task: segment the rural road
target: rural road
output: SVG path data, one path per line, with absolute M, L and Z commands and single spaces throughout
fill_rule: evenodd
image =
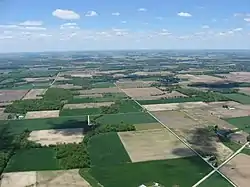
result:
M 216 168 L 212 165 L 205 159 L 195 150 L 184 140 L 181 138 L 165 124 L 162 122 L 157 118 L 149 111 L 144 107 L 137 101 L 133 98 L 131 99 L 135 102 L 141 107 L 150 115 L 157 121 L 162 125 L 171 133 L 180 141 L 196 154 L 198 156 L 211 167 L 213 168 L 212 175 L 214 172 L 218 172 L 223 178 L 229 182 L 232 186 L 237 187 L 237 185 L 235 184 L 222 173 Z M 119 89 L 126 94 L 116 83 L 114 83 L 118 89 Z M 195 187 L 194 185 L 193 187 Z

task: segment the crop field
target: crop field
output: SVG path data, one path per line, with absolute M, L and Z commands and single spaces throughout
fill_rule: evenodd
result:
M 250 104 L 250 96 L 245 95 L 241 94 L 236 94 L 238 93 L 234 94 L 222 94 L 225 96 L 229 98 L 230 99 L 243 104 Z
M 37 143 L 39 143 L 44 146 L 45 145 L 53 145 L 66 143 L 78 143 L 82 142 L 84 136 L 83 135 L 83 128 L 74 128 L 76 129 L 70 128 L 72 129 L 56 129 L 48 130 L 32 131 L 29 136 L 28 139 L 28 140 L 33 141 Z
M 161 124 L 157 122 L 158 123 L 147 123 L 143 124 L 145 123 L 138 124 L 134 124 L 134 125 L 137 131 L 138 130 L 143 130 L 156 129 L 160 129 L 164 128 L 162 124 L 161 126 Z
M 26 94 L 29 90 L 0 90 L 0 102 L 8 102 L 22 99 Z
M 147 105 L 143 105 L 146 109 L 152 112 L 161 111 L 173 110 L 188 109 L 198 108 L 202 108 L 207 106 L 207 104 L 203 102 L 188 102 L 184 103 L 177 103 L 161 104 L 155 104 Z
M 245 117 L 229 118 L 223 120 L 225 120 L 229 123 L 235 126 L 235 127 L 248 133 L 250 133 L 250 116 L 245 116 Z
M 33 89 L 29 90 L 29 91 L 23 98 L 23 100 L 28 99 L 40 99 L 43 97 L 40 95 L 43 95 L 46 89 Z
M 20 133 L 27 129 L 31 131 L 39 130 L 58 129 L 77 128 L 83 128 L 86 123 L 86 116 L 79 116 L 75 117 L 63 117 L 55 118 L 35 119 L 31 119 L 15 120 L 11 120 L 7 121 L 4 120 L 0 121 L 0 124 L 4 124 L 9 125 L 9 131 L 13 133 Z
M 240 153 L 220 169 L 220 171 L 224 174 L 237 185 L 241 187 L 247 187 L 249 186 L 250 176 L 250 156 Z
M 114 83 L 108 82 L 97 82 L 99 83 L 95 83 L 90 86 L 93 88 L 106 88 L 115 87 Z
M 9 172 L 26 171 L 30 171 L 49 170 L 55 170 L 60 169 L 58 161 L 55 156 L 56 156 L 56 154 L 54 148 L 32 148 L 34 149 L 21 150 L 16 153 L 11 159 L 8 163 L 7 168 L 6 166 L 5 172 Z
M 119 132 L 118 134 L 133 163 L 134 162 L 138 162 L 154 160 L 158 160 L 171 159 L 175 158 L 192 156 L 193 152 L 187 148 L 187 147 L 168 131 L 165 129 L 157 129 L 153 130 L 149 130 L 129 132 Z
M 225 76 L 227 80 L 239 82 L 250 82 L 250 78 L 248 77 L 250 77 L 250 73 L 248 72 L 231 72 L 228 74 L 223 74 L 223 76 Z
M 69 116 L 75 116 L 90 115 L 100 114 L 102 113 L 101 109 L 97 108 L 87 108 L 83 109 L 65 109 L 61 110 L 59 115 L 62 117 Z
M 88 149 L 90 156 L 91 161 L 91 165 L 96 166 L 108 166 L 116 164 L 126 163 L 130 163 L 131 161 L 129 156 L 120 140 L 119 136 L 115 133 L 104 133 L 106 134 L 101 134 L 97 135 L 90 139 Z
M 117 86 L 123 89 L 130 88 L 142 88 L 151 87 L 152 84 L 156 82 L 154 81 L 120 81 L 116 82 Z
M 199 126 L 199 123 L 196 121 L 195 121 L 186 114 L 184 112 L 178 111 L 160 111 L 158 112 L 153 112 L 153 115 L 158 118 L 161 122 L 171 128 L 184 129 L 188 129 L 192 128 L 196 126 Z
M 244 88 L 239 88 L 239 92 L 247 95 L 250 95 L 250 87 L 242 87 Z
M 199 187 L 232 187 L 232 185 L 221 176 L 217 173 L 215 173 L 199 185 Z
M 94 118 L 96 118 L 97 122 L 104 124 L 122 124 L 120 123 L 128 124 L 132 124 L 130 125 L 136 124 L 140 124 L 153 123 L 157 122 L 154 118 L 147 113 L 143 112 L 137 112 L 133 113 L 115 114 L 108 114 L 95 116 L 91 116 L 92 120 Z
M 44 118 L 52 118 L 59 117 L 59 112 L 61 111 L 57 110 L 49 110 L 51 111 L 47 110 L 49 111 L 35 111 L 27 112 L 25 116 L 25 119 L 29 119 Z
M 112 87 L 110 88 L 96 88 L 88 90 L 82 90 L 78 91 L 80 92 L 80 95 L 91 94 L 96 94 L 111 93 L 118 93 L 123 92 L 116 87 Z
M 52 85 L 52 88 L 57 88 L 70 89 L 82 89 L 82 86 L 78 86 L 71 84 L 61 84 L 59 85 L 55 84 L 57 85 Z
M 126 164 L 121 164 L 116 166 L 104 167 L 94 167 L 90 169 L 90 174 L 104 186 L 113 187 L 128 187 L 139 186 L 143 184 L 151 183 L 156 182 L 161 184 L 167 187 L 178 186 L 192 186 L 203 177 L 211 171 L 210 167 L 203 161 L 197 157 L 186 157 L 188 158 L 183 158 L 167 160 L 153 161 L 136 163 Z
M 23 79 L 27 82 L 33 82 L 31 83 L 36 82 L 47 82 L 51 80 L 53 80 L 53 78 L 51 77 L 41 77 L 37 78 L 25 78 Z
M 97 108 L 105 106 L 109 106 L 115 103 L 113 102 L 102 102 L 98 103 L 90 103 L 74 104 L 68 104 L 64 105 L 63 109 L 78 109 L 93 108 Z
M 87 181 L 79 175 L 78 170 L 79 169 L 73 169 L 75 170 L 71 170 L 49 171 L 38 171 L 22 172 L 4 173 L 3 176 L 2 182 L 0 185 L 0 187 L 24 187 L 28 186 L 45 187 L 51 187 L 76 186 L 87 187 L 91 187 Z

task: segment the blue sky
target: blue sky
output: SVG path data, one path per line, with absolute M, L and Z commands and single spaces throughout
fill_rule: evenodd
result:
M 211 0 L 207 1 L 195 0 L 176 0 L 172 1 L 164 0 L 128 0 L 126 1 L 104 0 L 39 0 L 0 0 L 0 52 L 31 51 L 86 50 L 121 49 L 240 49 L 250 49 L 250 4 L 249 0 Z

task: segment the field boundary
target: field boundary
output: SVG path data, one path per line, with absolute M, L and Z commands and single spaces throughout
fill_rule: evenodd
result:
M 136 100 L 134 98 L 130 98 L 135 102 L 141 107 L 150 115 L 157 121 L 162 125 L 171 133 L 180 141 L 186 146 L 190 149 L 205 162 L 214 170 L 218 173 L 233 186 L 236 187 L 238 186 L 235 184 L 228 178 L 215 167 L 212 165 L 205 159 L 196 151 L 184 140 L 181 138 L 165 124 L 162 122 L 149 111 L 144 107 Z M 122 91 L 124 90 L 122 89 L 115 83 L 115 84 L 119 90 L 120 89 Z M 126 94 L 125 91 L 124 93 Z

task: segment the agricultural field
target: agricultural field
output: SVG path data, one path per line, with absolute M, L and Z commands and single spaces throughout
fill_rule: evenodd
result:
M 55 170 L 60 169 L 58 161 L 55 157 L 56 155 L 54 148 L 32 148 L 34 149 L 21 150 L 15 153 L 12 157 L 8 163 L 7 167 L 5 168 L 5 172 L 29 171 L 49 170 Z
M 88 150 L 90 155 L 91 163 L 94 166 L 107 166 L 124 163 L 130 163 L 131 161 L 129 156 L 120 140 L 118 135 L 116 134 L 118 133 L 106 133 L 104 134 L 100 134 L 91 138 L 89 143 Z
M 136 130 L 140 131 L 138 130 L 143 130 L 156 129 L 160 129 L 164 128 L 163 125 L 157 122 L 158 123 L 147 123 L 143 124 L 145 123 L 138 124 L 134 124 L 134 125 L 136 129 Z
M 118 93 L 123 92 L 116 87 L 112 87 L 110 88 L 95 88 L 88 90 L 79 90 L 80 95 L 83 95 L 96 94 L 113 93 Z
M 143 162 L 128 164 L 122 164 L 114 166 L 104 167 L 94 167 L 90 169 L 89 173 L 100 183 L 104 186 L 117 187 L 128 187 L 139 186 L 143 184 L 151 183 L 156 182 L 162 185 L 167 186 L 191 186 L 211 171 L 210 167 L 203 161 L 197 157 L 188 157 L 186 158 L 182 158 L 166 160 L 155 161 Z
M 236 94 L 238 93 L 234 94 L 225 94 L 223 95 L 234 101 L 244 104 L 250 104 L 250 96 L 245 95 L 241 94 Z
M 245 117 L 229 118 L 225 119 L 227 122 L 233 125 L 237 128 L 248 133 L 250 133 L 250 116 L 245 116 Z
M 249 186 L 250 174 L 250 156 L 240 153 L 220 169 L 220 171 L 224 174 L 237 185 L 241 187 L 247 187 Z
M 119 88 L 123 89 L 130 88 L 140 88 L 151 87 L 151 85 L 155 82 L 153 81 L 130 81 L 126 80 L 128 81 L 120 81 L 116 82 L 116 84 Z
M 30 90 L 0 90 L 0 102 L 8 102 L 22 99 L 27 93 Z
M 0 187 L 24 187 L 28 186 L 45 187 L 53 187 L 72 186 L 91 187 L 89 183 L 81 176 L 79 175 L 79 171 L 78 169 L 74 169 L 72 170 L 63 170 L 57 171 L 59 170 L 51 171 L 38 171 L 22 172 L 4 173 L 2 177 L 2 181 L 0 185 Z
M 182 157 L 186 157 L 193 156 L 193 152 L 187 148 L 187 147 L 168 131 L 165 129 L 157 129 L 153 130 L 149 130 L 130 132 L 120 132 L 118 133 L 121 140 L 130 157 L 133 162 L 140 162 L 154 160 L 160 160 L 177 158 Z M 180 150 L 177 154 L 177 150 Z
M 61 111 L 57 110 L 52 110 L 48 111 L 37 111 L 27 112 L 25 116 L 25 119 L 30 119 L 45 118 L 52 118 L 59 117 L 59 112 Z
M 223 177 L 216 173 L 215 173 L 199 185 L 199 187 L 216 187 L 214 186 L 218 187 L 216 186 L 221 187 L 232 187 L 232 185 L 223 178 Z
M 80 143 L 83 139 L 84 135 L 83 134 L 83 128 L 72 128 L 68 129 L 56 129 L 48 130 L 32 131 L 29 136 L 28 139 L 29 140 L 40 144 L 43 146 L 54 145 L 66 143 Z
M 30 99 L 42 99 L 42 95 L 45 93 L 46 89 L 33 89 L 29 90 L 29 91 L 23 98 L 23 100 Z

